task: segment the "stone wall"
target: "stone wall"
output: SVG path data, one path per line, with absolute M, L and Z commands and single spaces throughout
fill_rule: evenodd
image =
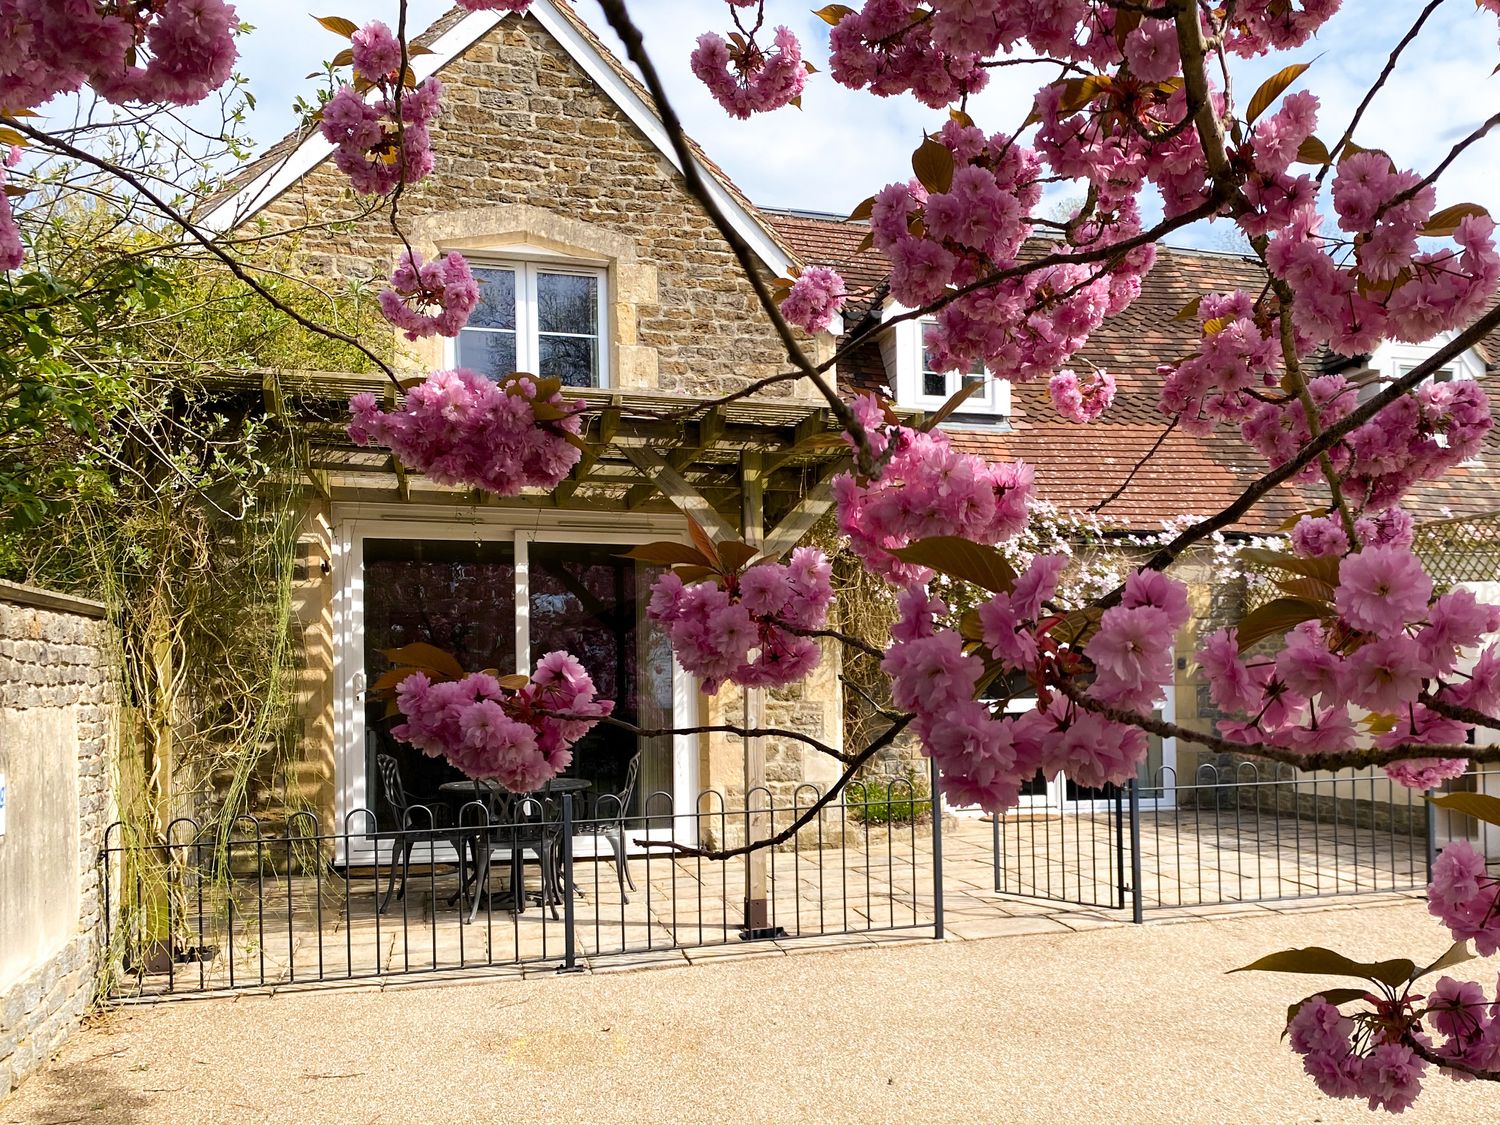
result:
M 533 17 L 506 21 L 439 71 L 446 108 L 432 129 L 435 171 L 401 195 L 401 217 L 414 249 L 425 256 L 457 249 L 482 265 L 485 254 L 603 265 L 608 273 L 609 383 L 616 388 L 709 397 L 786 369 L 785 353 L 726 242 L 685 189 L 681 174 Z M 313 272 L 361 282 L 384 281 L 401 249 L 385 212 L 352 195 L 342 174 L 326 160 L 267 206 L 258 219 L 285 230 L 316 226 L 298 238 L 298 251 Z M 443 340 L 401 346 L 403 367 L 421 373 L 446 365 Z M 768 394 L 812 399 L 816 391 L 803 382 L 775 387 Z M 824 334 L 813 349 L 821 359 L 831 353 L 832 339 Z M 337 220 L 349 220 L 334 230 L 321 225 Z
M 6 833 L 0 839 L 0 1100 L 53 1053 L 79 1022 L 93 1000 L 102 919 L 98 858 L 105 830 L 114 818 L 111 779 L 117 696 L 111 643 L 101 604 L 0 582 L 0 771 L 7 775 Z

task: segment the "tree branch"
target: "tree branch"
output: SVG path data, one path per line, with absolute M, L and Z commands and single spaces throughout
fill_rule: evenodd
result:
M 720 861 L 746 854 L 785 842 L 816 817 L 845 787 L 853 777 L 855 771 L 892 742 L 909 725 L 913 717 L 908 715 L 898 720 L 881 735 L 851 757 L 844 773 L 811 805 L 782 830 L 767 838 L 750 842 L 738 847 L 720 850 L 700 848 L 671 841 L 637 838 L 631 842 L 642 846 L 668 849 L 674 854 Z
M 760 273 L 753 250 L 729 222 L 708 189 L 678 117 L 653 62 L 644 47 L 643 36 L 630 17 L 622 0 L 599 0 L 602 11 L 623 44 L 632 63 L 639 69 L 678 159 L 687 188 L 730 247 L 787 352 L 789 360 L 824 396 L 845 430 L 851 434 L 859 450 L 862 471 L 873 469 L 874 460 L 863 428 L 845 402 L 823 376 L 822 369 L 806 356 Z
M 154 206 L 159 212 L 225 265 L 232 274 L 269 304 L 307 330 L 354 348 L 374 363 L 399 389 L 400 382 L 394 371 L 383 359 L 354 337 L 314 322 L 283 301 L 263 285 L 240 263 L 214 240 L 201 232 L 182 212 L 155 193 L 139 175 L 33 127 L 18 119 L 0 113 L 0 122 L 45 146 L 98 169 L 121 180 Z

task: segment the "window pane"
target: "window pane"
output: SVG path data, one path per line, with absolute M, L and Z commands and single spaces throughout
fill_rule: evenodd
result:
M 928 371 L 923 372 L 922 391 L 923 395 L 931 397 L 946 397 L 946 379 L 944 375 Z
M 585 335 L 597 335 L 598 277 L 539 272 L 537 276 L 538 326 L 541 332 L 575 333 Z
M 557 377 L 568 387 L 589 387 L 598 385 L 596 357 L 597 344 L 594 339 L 579 337 L 542 335 L 539 339 L 539 375 L 544 378 Z
M 516 337 L 514 332 L 467 329 L 460 332 L 457 342 L 458 365 L 496 380 L 516 370 Z
M 514 330 L 516 326 L 516 271 L 505 269 L 473 269 L 480 291 L 479 302 L 469 318 L 470 326 Z

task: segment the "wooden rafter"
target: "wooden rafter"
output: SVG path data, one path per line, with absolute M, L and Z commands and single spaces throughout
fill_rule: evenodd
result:
M 697 489 L 655 449 L 643 444 L 627 444 L 622 447 L 625 454 L 647 478 L 653 482 L 656 489 L 679 510 L 693 519 L 716 540 L 737 539 L 738 533 Z

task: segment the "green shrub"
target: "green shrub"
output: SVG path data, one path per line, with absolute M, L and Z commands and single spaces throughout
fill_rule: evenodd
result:
M 850 782 L 846 790 L 845 801 L 850 819 L 858 823 L 881 825 L 921 823 L 931 818 L 931 795 L 926 778 L 909 769 L 905 775 L 897 777 L 874 777 Z

